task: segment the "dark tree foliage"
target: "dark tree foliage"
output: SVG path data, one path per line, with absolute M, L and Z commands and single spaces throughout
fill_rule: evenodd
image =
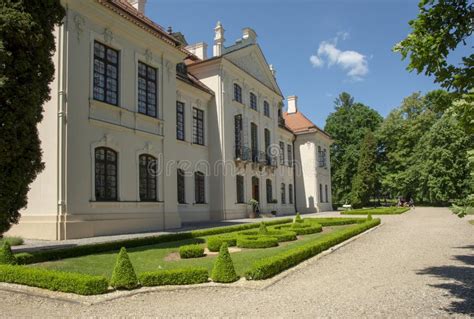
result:
M 343 91 L 335 101 L 335 111 L 328 116 L 325 127 L 325 131 L 329 133 L 334 140 L 331 150 L 331 163 L 332 185 L 333 198 L 335 203 L 343 203 L 351 200 L 351 193 L 352 181 L 357 171 L 357 165 L 359 160 L 361 143 L 368 131 L 375 131 L 381 123 L 383 119 L 378 112 L 363 104 L 359 103 L 354 103 L 354 99 L 347 93 Z
M 470 0 L 420 0 L 419 5 L 420 11 L 417 18 L 409 22 L 413 32 L 394 47 L 394 51 L 399 52 L 403 59 L 409 58 L 409 64 L 407 70 L 435 76 L 435 81 L 448 90 L 452 89 L 459 93 L 465 93 L 474 88 L 474 54 L 462 58 L 462 62 L 457 65 L 447 63 L 448 56 L 461 44 L 468 45 L 468 40 L 474 30 L 474 3 Z
M 38 135 L 37 125 L 42 119 L 43 105 L 50 97 L 49 83 L 53 80 L 54 72 L 54 66 L 52 58 L 55 48 L 53 32 L 55 26 L 60 24 L 65 14 L 64 8 L 60 4 L 60 0 L 3 0 L 0 9 L 0 234 L 6 232 L 12 224 L 17 223 L 20 217 L 19 210 L 27 205 L 27 195 L 30 184 L 42 169 L 40 141 Z

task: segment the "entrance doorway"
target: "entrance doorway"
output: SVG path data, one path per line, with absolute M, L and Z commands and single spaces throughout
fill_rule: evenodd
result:
M 252 199 L 257 200 L 259 202 L 260 202 L 259 195 L 259 178 L 255 177 L 252 177 Z

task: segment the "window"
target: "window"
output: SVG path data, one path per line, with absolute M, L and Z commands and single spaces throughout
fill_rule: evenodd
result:
M 194 175 L 195 179 L 195 203 L 200 204 L 206 203 L 205 202 L 205 177 L 203 173 L 198 171 L 197 173 L 196 171 Z
M 318 166 L 321 167 L 325 167 L 325 153 L 322 152 L 324 151 L 322 151 L 320 146 L 318 146 Z
M 236 187 L 237 203 L 244 203 L 244 177 L 241 175 L 236 175 Z
M 281 183 L 281 202 L 282 204 L 286 204 L 286 193 L 285 184 L 283 183 Z
M 263 102 L 264 110 L 264 115 L 268 117 L 270 117 L 270 107 L 268 102 L 266 101 Z
M 117 153 L 111 149 L 103 147 L 95 148 L 95 196 L 97 201 L 117 201 Z
M 323 201 L 323 193 L 322 184 L 319 184 L 319 191 L 320 197 L 319 195 L 320 199 L 320 203 L 324 202 Z
M 323 158 L 322 157 L 323 164 L 324 169 L 325 167 L 326 169 L 327 165 L 326 159 L 327 161 L 326 154 L 326 149 L 324 149 L 323 152 L 322 156 Z
M 264 132 L 265 145 L 266 161 L 267 165 L 271 165 L 272 160 L 271 155 L 271 140 L 270 131 L 267 129 L 265 129 Z
M 325 185 L 325 202 L 329 202 L 328 199 L 328 185 Z
M 152 117 L 157 117 L 157 69 L 147 65 L 139 61 L 138 66 L 138 112 Z
M 288 143 L 287 148 L 287 152 L 288 160 L 287 158 L 288 164 L 289 167 L 293 166 L 293 158 L 292 145 L 289 145 Z
M 293 204 L 293 185 L 291 184 L 288 185 L 289 200 L 289 204 Z
M 178 169 L 177 172 L 177 191 L 178 203 L 183 204 L 186 202 L 185 199 L 185 174 L 183 170 L 182 169 Z
M 257 162 L 258 160 L 258 127 L 255 123 L 251 123 L 251 144 L 252 160 L 253 162 Z
M 266 182 L 266 197 L 267 203 L 271 203 L 273 202 L 272 185 L 272 181 L 269 179 L 267 179 Z
M 234 130 L 235 134 L 234 138 L 235 148 L 235 157 L 238 158 L 243 159 L 242 138 L 242 131 L 243 125 L 242 120 L 242 116 L 241 114 L 234 116 Z
M 93 94 L 94 99 L 100 101 L 115 105 L 119 104 L 118 103 L 119 83 L 118 85 L 119 77 L 119 52 L 98 42 L 94 42 L 94 49 Z
M 204 111 L 196 108 L 193 108 L 193 143 L 201 145 L 204 145 Z
M 285 146 L 284 142 L 279 141 L 281 142 L 279 142 L 280 150 L 280 165 L 284 165 L 285 159 L 284 151 L 285 147 Z
M 157 195 L 156 162 L 156 158 L 150 155 L 139 155 L 139 193 L 141 201 L 157 201 Z
M 241 87 L 237 84 L 234 84 L 234 100 L 240 103 L 242 103 L 242 91 Z
M 255 110 L 257 110 L 257 97 L 254 93 L 250 93 L 250 107 Z
M 184 112 L 185 104 L 182 102 L 177 101 L 176 104 L 176 136 L 178 140 L 185 140 L 185 116 Z

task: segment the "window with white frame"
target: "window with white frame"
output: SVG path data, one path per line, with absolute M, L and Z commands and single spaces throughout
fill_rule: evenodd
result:
M 111 48 L 99 42 L 95 41 L 94 44 L 94 55 L 93 78 L 93 98 L 96 100 L 114 105 L 118 105 L 119 87 L 119 51 Z

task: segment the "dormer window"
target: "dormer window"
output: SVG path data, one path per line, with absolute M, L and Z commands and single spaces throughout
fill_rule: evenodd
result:
M 250 107 L 255 110 L 257 110 L 257 97 L 254 93 L 250 93 Z
M 234 100 L 240 103 L 242 103 L 242 89 L 238 84 L 234 84 Z

